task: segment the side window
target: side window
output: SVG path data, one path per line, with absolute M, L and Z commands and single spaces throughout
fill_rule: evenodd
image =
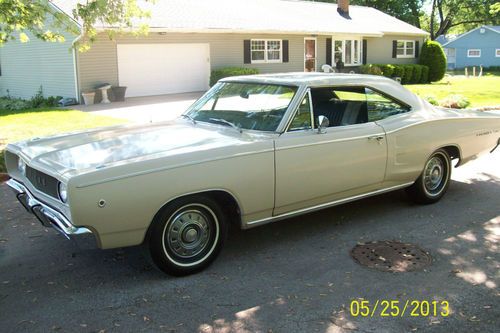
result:
M 381 120 L 393 115 L 404 113 L 410 111 L 410 107 L 399 103 L 368 88 L 365 88 L 366 92 L 367 105 L 368 113 L 368 121 L 371 122 Z
M 300 130 L 311 129 L 311 114 L 309 94 L 307 94 L 302 101 L 289 127 L 289 131 L 296 131 Z
M 365 91 L 363 87 L 328 87 L 324 88 L 311 89 L 315 124 L 320 116 L 328 117 L 330 126 L 331 127 L 353 125 L 368 122 Z
M 329 87 L 325 88 L 311 89 L 315 126 L 319 116 L 323 115 L 329 119 L 330 127 L 354 125 L 380 120 L 390 116 L 410 111 L 410 107 L 397 102 L 386 96 L 366 87 Z

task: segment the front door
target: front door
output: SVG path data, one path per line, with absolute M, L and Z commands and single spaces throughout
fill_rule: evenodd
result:
M 307 72 L 315 72 L 316 70 L 316 38 L 305 38 L 304 41 L 304 71 Z
M 387 155 L 387 146 L 384 129 L 374 122 L 363 118 L 360 112 L 366 113 L 366 109 L 360 110 L 355 108 L 365 106 L 360 102 L 355 100 L 349 104 L 345 103 L 344 110 L 339 110 L 343 115 L 328 115 L 331 127 L 327 128 L 325 133 L 319 134 L 315 124 L 311 126 L 311 121 L 306 115 L 310 104 L 316 104 L 313 118 L 317 118 L 320 113 L 328 114 L 321 109 L 325 107 L 325 102 L 330 102 L 330 96 L 323 102 L 314 103 L 314 97 L 306 96 L 294 119 L 288 131 L 281 135 L 275 142 L 276 184 L 275 207 L 274 215 L 277 215 L 325 203 L 378 189 L 384 179 Z M 342 104 L 338 103 L 333 106 L 342 108 Z M 357 92 L 348 92 L 351 96 L 355 96 Z M 324 96 L 324 92 L 320 92 Z

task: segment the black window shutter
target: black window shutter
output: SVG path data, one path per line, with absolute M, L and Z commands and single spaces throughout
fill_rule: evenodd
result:
M 415 44 L 415 58 L 418 58 L 419 56 L 419 41 L 416 41 Z
M 283 48 L 282 52 L 283 52 L 282 56 L 282 60 L 284 63 L 288 63 L 289 61 L 289 41 L 287 40 L 283 40 L 282 43 L 282 48 Z
M 330 65 L 332 65 L 332 40 L 331 38 L 327 38 L 326 41 L 326 63 Z
M 362 43 L 362 53 L 363 51 L 362 60 L 363 64 L 367 64 L 367 40 L 363 40 Z
M 250 64 L 251 62 L 251 57 L 250 40 L 244 40 L 244 63 L 246 64 Z
M 392 58 L 397 58 L 397 40 L 393 40 L 392 56 Z

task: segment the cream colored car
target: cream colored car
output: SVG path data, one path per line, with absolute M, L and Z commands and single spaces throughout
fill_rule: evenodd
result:
M 115 127 L 28 141 L 8 145 L 6 155 L 7 168 L 12 179 L 8 181 L 22 204 L 46 226 L 51 226 L 66 236 L 91 236 L 102 249 L 146 244 L 157 267 L 175 276 L 189 274 L 206 267 L 220 252 L 230 222 L 245 229 L 384 192 L 405 188 L 415 201 L 426 204 L 438 201 L 448 189 L 453 159 L 460 165 L 494 149 L 500 141 L 500 117 L 492 113 L 438 109 L 425 102 L 394 81 L 376 76 L 296 73 L 228 78 L 220 81 L 174 122 Z

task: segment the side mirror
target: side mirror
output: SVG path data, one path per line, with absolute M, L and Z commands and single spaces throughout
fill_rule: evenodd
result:
M 318 117 L 318 133 L 321 134 L 325 133 L 326 131 L 326 129 L 329 125 L 329 120 L 326 116 L 322 116 L 322 115 Z

